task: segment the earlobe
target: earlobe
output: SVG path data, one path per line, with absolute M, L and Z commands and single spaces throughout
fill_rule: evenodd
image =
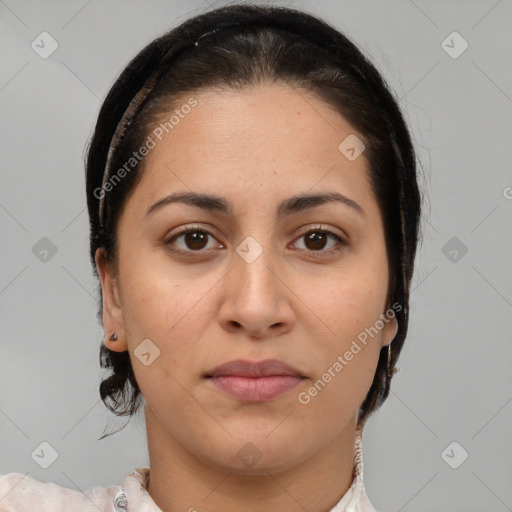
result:
M 395 338 L 398 331 L 398 322 L 395 315 L 390 319 L 384 320 L 385 324 L 383 328 L 382 346 L 386 346 L 390 345 L 394 338 Z
M 120 300 L 115 278 L 111 269 L 106 260 L 103 248 L 98 248 L 95 255 L 96 266 L 101 283 L 103 299 L 102 310 L 102 318 L 105 335 L 105 346 L 113 351 L 120 352 L 128 350 L 124 326 L 124 322 Z

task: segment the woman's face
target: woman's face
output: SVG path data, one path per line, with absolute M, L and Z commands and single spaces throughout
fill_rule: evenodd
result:
M 141 181 L 127 201 L 118 225 L 119 257 L 115 284 L 98 252 L 97 261 L 104 292 L 104 324 L 106 332 L 117 331 L 119 340 L 106 346 L 119 352 L 128 349 L 135 374 L 145 400 L 148 433 L 158 430 L 161 441 L 212 465 L 236 472 L 282 471 L 331 446 L 345 432 L 353 431 L 358 410 L 372 383 L 381 349 L 395 337 L 397 325 L 386 304 L 389 274 L 382 218 L 370 184 L 365 154 L 357 157 L 355 130 L 333 109 L 309 93 L 283 85 L 266 85 L 254 92 L 205 91 L 185 97 L 177 109 L 193 97 L 198 105 L 184 110 L 162 141 L 152 133 L 156 146 L 147 154 Z M 301 377 L 209 378 L 216 366 L 239 359 L 255 362 L 275 358 L 297 369 Z M 177 201 L 151 207 L 168 196 L 175 193 L 214 196 L 216 200 L 194 204 Z M 297 195 L 339 194 L 353 201 L 290 200 Z M 262 457 L 253 468 L 243 456 Z M 223 381 L 232 393 L 216 385 Z M 179 234 L 190 227 L 190 234 Z

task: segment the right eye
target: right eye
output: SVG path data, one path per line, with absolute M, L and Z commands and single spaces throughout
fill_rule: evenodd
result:
M 213 237 L 213 235 L 199 226 L 189 226 L 165 239 L 164 244 L 173 252 L 180 254 L 189 256 L 192 253 L 201 253 L 206 251 L 202 251 L 208 243 L 208 237 Z M 180 239 L 182 239 L 181 248 L 177 248 L 175 242 Z

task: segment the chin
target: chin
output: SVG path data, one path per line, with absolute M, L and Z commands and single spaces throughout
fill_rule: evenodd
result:
M 203 455 L 207 454 L 207 463 L 216 467 L 222 471 L 227 471 L 242 475 L 250 475 L 255 476 L 281 472 L 290 469 L 304 460 L 314 452 L 314 447 L 302 443 L 298 443 L 296 439 L 311 439 L 311 436 L 301 435 L 297 432 L 291 432 L 283 426 L 277 427 L 275 425 L 271 428 L 259 429 L 246 427 L 241 434 L 229 430 L 233 437 L 225 436 L 216 440 L 211 438 L 214 449 L 205 447 L 201 451 Z M 282 428 L 278 436 L 277 431 Z

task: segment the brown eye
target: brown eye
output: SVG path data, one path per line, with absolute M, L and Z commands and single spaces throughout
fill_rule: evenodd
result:
M 341 246 L 346 245 L 346 241 L 334 233 L 329 230 L 319 228 L 311 229 L 301 235 L 299 239 L 304 239 L 305 250 L 309 252 L 318 252 L 324 255 L 330 255 L 340 250 Z M 329 242 L 329 239 L 335 240 L 333 244 L 326 248 L 326 246 Z
M 182 254 L 197 252 L 206 252 L 204 250 L 207 246 L 210 238 L 214 239 L 213 235 L 206 231 L 198 227 L 190 227 L 179 232 L 173 235 L 165 240 L 164 243 L 171 251 Z
M 185 244 L 188 248 L 196 250 L 204 248 L 208 241 L 208 234 L 204 232 L 200 231 L 189 231 L 183 234 Z
M 309 249 L 314 250 L 322 250 L 325 246 L 328 241 L 328 235 L 324 232 L 314 231 L 305 235 L 305 244 Z

